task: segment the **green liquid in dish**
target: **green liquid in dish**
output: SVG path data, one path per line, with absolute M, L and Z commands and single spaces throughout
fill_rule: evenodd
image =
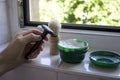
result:
M 120 62 L 120 59 L 116 57 L 106 56 L 102 56 L 98 55 L 100 56 L 92 56 L 91 58 L 97 61 L 105 63 L 113 63 L 114 62 L 115 63 Z

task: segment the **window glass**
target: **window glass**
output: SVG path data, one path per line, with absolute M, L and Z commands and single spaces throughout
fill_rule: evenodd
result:
M 114 27 L 119 27 L 120 25 L 120 0 L 29 0 L 30 19 L 30 21 L 37 21 L 44 22 L 48 22 L 53 19 L 57 19 L 61 21 L 59 22 L 66 23 L 80 24 L 84 24 L 101 25 L 106 25 Z

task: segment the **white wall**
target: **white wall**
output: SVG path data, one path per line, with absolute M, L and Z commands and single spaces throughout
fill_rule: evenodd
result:
M 119 54 L 120 50 L 120 41 L 119 43 L 120 39 L 120 33 L 105 32 L 101 32 L 91 31 L 87 32 L 89 31 L 85 31 L 79 30 L 80 31 L 75 31 L 71 33 L 69 29 L 69 33 L 68 30 L 65 30 L 68 32 L 62 32 L 61 35 L 61 39 L 67 39 L 76 38 L 86 40 L 89 44 L 89 51 L 98 50 L 107 50 L 115 52 L 118 52 Z M 75 33 L 78 32 L 80 33 Z
M 18 6 L 17 1 L 19 0 L 6 0 L 7 4 L 8 15 L 9 23 L 9 24 L 11 36 L 13 39 L 14 37 L 19 30 L 20 28 L 19 22 L 18 18 L 19 20 L 18 15 L 18 8 L 17 4 Z
M 6 4 L 6 0 L 0 0 L 0 45 L 9 41 L 11 36 L 10 33 L 10 31 L 8 23 L 7 9 Z
M 19 24 L 18 16 L 17 7 L 17 0 L 0 0 L 0 45 L 1 47 L 3 43 L 4 44 L 8 42 L 15 36 L 16 32 L 20 29 Z

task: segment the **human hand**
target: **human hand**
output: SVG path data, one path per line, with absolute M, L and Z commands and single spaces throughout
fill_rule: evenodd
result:
M 32 46 L 33 46 L 34 42 L 38 41 L 42 38 L 40 36 L 41 32 L 40 31 L 36 29 L 31 29 L 33 30 L 24 31 L 18 34 L 15 38 L 9 45 L 2 53 L 3 58 L 4 58 L 3 62 L 6 63 L 10 64 L 12 68 L 13 68 L 25 62 L 26 61 L 25 56 L 28 51 L 29 51 Z M 43 50 L 43 44 L 41 44 L 38 48 L 38 49 L 34 51 L 31 55 L 28 56 L 29 59 L 33 59 L 33 58 L 37 57 L 37 56 L 40 52 L 41 51 Z M 44 39 L 47 41 L 48 39 L 49 38 Z

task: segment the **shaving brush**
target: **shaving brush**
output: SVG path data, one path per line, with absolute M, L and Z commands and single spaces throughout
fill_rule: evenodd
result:
M 53 20 L 49 22 L 48 25 L 53 31 L 57 36 L 58 37 L 52 37 L 51 35 L 50 40 L 50 55 L 57 55 L 59 53 L 58 48 L 57 46 L 60 38 L 60 35 L 59 35 L 61 28 L 61 23 L 57 20 Z

